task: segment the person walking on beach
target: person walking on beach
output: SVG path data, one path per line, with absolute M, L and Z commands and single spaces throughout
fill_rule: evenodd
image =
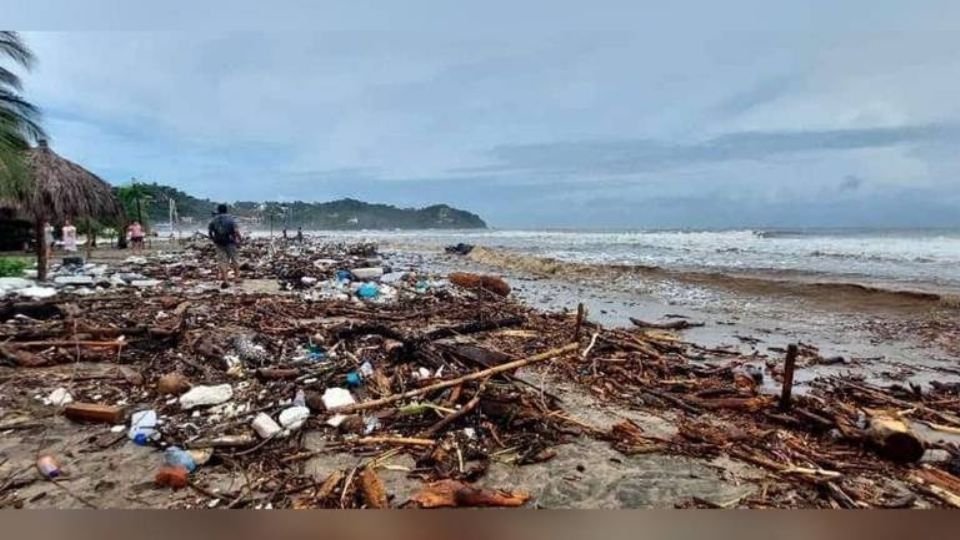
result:
M 288 234 L 287 229 L 285 226 L 282 230 L 282 238 L 285 243 L 288 239 Z
M 217 254 L 218 270 L 222 288 L 228 287 L 228 280 L 229 270 L 232 266 L 236 282 L 240 281 L 239 265 L 237 255 L 237 249 L 240 239 L 239 229 L 234 218 L 227 213 L 227 205 L 221 203 L 217 208 L 217 213 L 210 222 L 208 228 L 208 234 L 215 246 Z
M 297 228 L 298 229 L 296 237 L 296 241 L 299 243 L 303 243 L 304 238 L 302 230 L 302 226 Z
M 128 227 L 127 232 L 133 251 L 142 251 L 144 247 L 144 233 L 143 228 L 139 222 L 140 221 L 133 221 Z
M 70 220 L 66 220 L 64 225 L 62 228 L 62 237 L 65 251 L 70 252 L 77 252 L 77 230 L 75 226 L 73 226 Z

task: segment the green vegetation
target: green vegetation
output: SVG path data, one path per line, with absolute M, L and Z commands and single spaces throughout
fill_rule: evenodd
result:
M 399 208 L 390 205 L 365 203 L 351 198 L 321 203 L 311 203 L 299 201 L 287 203 L 271 202 L 237 202 L 230 205 L 232 214 L 239 217 L 257 221 L 265 228 L 270 226 L 271 217 L 275 228 L 279 229 L 285 226 L 291 230 L 299 226 L 309 229 L 342 230 L 375 229 L 486 228 L 485 222 L 475 214 L 443 205 L 435 205 L 419 209 Z M 216 206 L 216 202 L 191 196 L 173 187 L 153 184 L 136 184 L 136 188 L 141 188 L 142 211 L 146 220 L 155 224 L 168 222 L 169 200 L 174 200 L 180 218 L 193 218 L 197 223 L 206 223 Z M 133 219 L 136 214 L 133 207 L 128 208 L 128 215 Z M 129 195 L 121 195 L 121 200 Z
M 29 177 L 23 162 L 23 154 L 30 146 L 31 142 L 45 137 L 43 130 L 39 125 L 39 110 L 20 95 L 22 85 L 18 75 L 4 66 L 0 64 L 0 199 L 17 199 L 25 193 L 29 184 Z M 33 54 L 16 32 L 0 31 L 0 60 L 6 59 L 23 69 L 30 69 L 34 62 Z
M 0 257 L 0 277 L 21 277 L 26 269 L 29 265 L 31 259 L 22 257 Z

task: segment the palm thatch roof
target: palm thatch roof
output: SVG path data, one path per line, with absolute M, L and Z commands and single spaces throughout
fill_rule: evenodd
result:
M 124 214 L 123 208 L 110 185 L 86 169 L 60 156 L 51 150 L 44 140 L 38 146 L 27 151 L 25 161 L 31 174 L 32 183 L 22 196 L 13 201 L 4 201 L 8 206 L 13 202 L 18 214 L 36 220 L 47 220 L 53 222 L 62 222 L 67 219 L 73 220 L 86 218 L 113 219 L 123 220 Z

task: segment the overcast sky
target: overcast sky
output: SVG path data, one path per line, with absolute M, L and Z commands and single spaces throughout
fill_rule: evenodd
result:
M 17 21 L 40 61 L 26 79 L 27 96 L 42 107 L 54 149 L 117 184 L 134 177 L 168 184 L 214 200 L 328 200 L 346 196 L 413 207 L 442 202 L 475 211 L 497 227 L 686 227 L 725 226 L 960 225 L 960 33 L 960 1 L 817 1 L 583 2 L 579 7 L 555 0 L 539 2 L 351 2 L 347 9 L 300 2 L 293 8 L 238 8 L 236 2 L 207 2 L 146 13 L 114 1 L 75 2 L 87 11 L 91 4 L 126 6 L 112 19 L 92 19 L 66 4 L 48 16 L 49 1 L 15 7 Z M 226 24 L 218 13 L 241 13 Z

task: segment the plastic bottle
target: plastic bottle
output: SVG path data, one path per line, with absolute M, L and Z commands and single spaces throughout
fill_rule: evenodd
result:
M 293 403 L 295 406 L 302 407 L 306 407 L 305 395 L 304 391 L 301 389 L 297 391 Z
M 196 463 L 191 454 L 176 446 L 171 446 L 164 451 L 164 463 L 173 467 L 180 466 L 184 467 L 189 472 L 193 472 L 196 468 Z
M 156 433 L 157 416 L 155 410 L 136 411 L 131 417 L 131 425 L 128 431 L 128 438 L 132 440 L 137 444 L 141 446 L 147 444 Z
M 41 474 L 46 478 L 55 478 L 59 476 L 61 472 L 59 465 L 55 459 L 49 455 L 44 455 L 39 457 L 36 465 Z

